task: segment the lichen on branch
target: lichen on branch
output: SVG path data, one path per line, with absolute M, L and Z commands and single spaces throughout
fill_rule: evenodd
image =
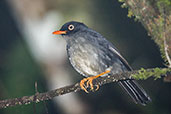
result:
M 121 72 L 123 73 L 114 74 L 110 76 L 101 77 L 96 80 L 94 84 L 94 85 L 98 85 L 100 86 L 104 85 L 108 83 L 117 82 L 121 80 L 128 80 L 133 79 L 140 80 L 144 80 L 150 77 L 154 77 L 154 79 L 157 79 L 162 77 L 163 76 L 168 77 L 170 76 L 171 78 L 171 68 L 154 68 L 152 69 L 142 69 L 137 71 Z M 29 104 L 33 102 L 37 103 L 42 101 L 49 100 L 57 96 L 61 96 L 61 95 L 73 92 L 77 92 L 81 90 L 79 83 L 76 83 L 76 84 L 68 86 L 67 86 L 53 90 L 47 92 L 41 93 L 37 93 L 31 96 L 25 96 L 18 98 L 9 99 L 3 100 L 0 101 L 0 109 L 9 107 L 19 105 L 25 105 Z M 168 79 L 170 79 L 169 77 Z
M 122 3 L 121 7 L 128 8 L 128 17 L 135 17 L 135 20 L 138 20 L 144 27 L 147 31 L 148 33 L 160 49 L 161 55 L 163 59 L 165 62 L 164 64 L 170 68 L 171 68 L 171 1 L 169 0 L 119 0 L 119 2 L 123 2 Z
M 155 80 L 167 75 L 167 72 L 171 72 L 171 69 L 168 69 L 164 68 L 166 69 L 154 68 L 154 69 L 150 71 L 146 70 L 143 68 L 140 69 L 140 71 L 139 69 L 137 73 L 132 75 L 132 79 L 133 78 L 137 80 L 145 80 L 150 77 L 154 77 Z

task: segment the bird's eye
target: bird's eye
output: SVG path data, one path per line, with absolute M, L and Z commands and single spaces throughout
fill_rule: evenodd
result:
M 74 24 L 73 26 L 72 24 L 68 26 L 68 28 L 70 31 L 74 29 Z

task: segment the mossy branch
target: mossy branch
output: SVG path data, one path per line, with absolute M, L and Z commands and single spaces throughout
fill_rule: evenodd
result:
M 159 46 L 162 58 L 164 59 L 166 65 L 170 68 L 171 68 L 171 1 L 169 0 L 118 0 L 124 4 L 120 7 L 128 8 L 128 17 L 135 17 L 135 20 L 137 20 L 142 23 L 143 27 L 144 26 L 148 33 L 156 43 Z
M 117 74 L 111 75 L 112 76 L 101 77 L 97 79 L 94 83 L 95 85 L 99 85 L 100 86 L 104 85 L 108 83 L 117 82 L 120 80 L 134 79 L 139 80 L 145 80 L 150 77 L 154 77 L 155 80 L 160 78 L 163 77 L 170 79 L 171 75 L 171 68 L 155 68 L 151 69 L 143 69 L 136 71 L 125 72 Z M 37 103 L 42 101 L 49 100 L 56 96 L 58 96 L 72 92 L 77 92 L 81 90 L 81 89 L 78 82 L 76 84 L 68 86 L 67 86 L 50 91 L 42 93 L 37 93 L 31 96 L 25 96 L 18 98 L 9 99 L 3 100 L 0 101 L 0 109 L 9 107 L 17 105 L 24 105 L 29 104 L 33 102 Z M 167 81 L 169 81 L 168 79 Z M 170 81 L 171 83 L 171 80 Z

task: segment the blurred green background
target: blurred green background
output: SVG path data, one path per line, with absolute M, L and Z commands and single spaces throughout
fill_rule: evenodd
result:
M 56 11 L 59 13 L 60 23 L 51 27 L 58 26 L 56 29 L 63 25 L 67 21 L 75 20 L 83 22 L 104 36 L 116 46 L 134 69 L 160 67 L 165 67 L 158 48 L 148 35 L 146 31 L 139 22 L 135 22 L 133 18 L 127 18 L 127 9 L 121 8 L 121 4 L 116 0 L 77 0 L 73 1 L 61 0 L 54 0 L 46 1 L 42 0 L 45 4 L 49 4 L 44 12 L 46 13 L 50 10 Z M 34 56 L 30 51 L 27 41 L 24 37 L 26 37 L 21 30 L 21 23 L 17 22 L 19 19 L 12 10 L 10 0 L 1 0 L 0 3 L 0 70 L 0 100 L 28 95 L 36 94 L 34 84 L 38 82 L 38 91 L 43 92 L 48 91 L 46 73 L 43 71 L 44 67 Z M 77 96 L 84 105 L 87 114 L 171 114 L 171 90 L 170 92 L 171 84 L 169 83 L 165 83 L 161 80 L 148 79 L 144 81 L 140 81 L 141 84 L 147 92 L 152 97 L 152 102 L 146 106 L 136 105 L 132 101 L 118 85 L 114 83 L 105 85 L 96 92 L 87 94 L 83 92 L 78 92 Z M 0 110 L 0 114 L 29 114 L 33 113 L 42 114 L 47 114 L 46 107 L 49 114 L 62 114 L 69 113 L 62 110 L 60 104 L 52 102 L 54 100 L 50 100 L 45 103 L 41 102 L 42 103 L 12 107 Z M 82 77 L 74 71 L 66 59 L 65 66 L 66 70 L 72 75 L 73 83 L 78 82 Z M 65 48 L 65 44 L 61 47 Z M 54 31 L 51 29 L 52 30 L 49 34 Z

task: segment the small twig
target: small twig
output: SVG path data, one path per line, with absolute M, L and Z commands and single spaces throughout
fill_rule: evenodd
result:
M 35 101 L 33 104 L 34 114 L 37 114 L 36 105 Z M 37 95 L 38 91 L 37 86 L 37 82 L 35 82 L 35 92 Z M 36 100 L 35 96 L 34 99 L 35 100 Z
M 48 114 L 48 109 L 47 108 L 46 101 L 43 101 L 44 106 L 46 114 Z M 35 84 L 35 91 L 36 95 L 39 93 L 38 90 L 38 85 L 36 81 Z M 36 103 L 35 100 L 33 106 L 34 104 L 34 110 L 35 114 L 37 114 L 36 106 L 35 105 Z M 36 101 L 36 97 L 34 98 Z
M 166 40 L 164 36 L 164 47 L 165 55 L 169 64 L 168 67 L 171 68 L 171 60 L 168 53 L 168 45 L 166 44 Z
M 170 46 L 167 45 L 166 38 L 166 30 L 167 32 L 166 27 L 167 26 L 166 21 L 165 8 L 163 8 L 163 13 L 164 23 L 163 28 L 164 32 L 163 30 L 164 38 L 164 52 L 167 60 L 169 64 L 168 67 L 171 68 L 171 58 L 169 56 L 168 51 L 168 47 Z
M 36 83 L 35 81 L 35 93 L 38 93 L 37 81 Z
M 29 96 L 24 96 L 20 98 L 16 98 L 3 100 L 0 101 L 0 109 L 9 107 L 17 105 L 30 104 L 32 102 L 38 103 L 38 102 L 52 99 L 53 97 L 58 96 L 72 92 L 77 92 L 81 90 L 79 83 L 77 83 L 74 85 L 67 86 L 50 91 L 43 93 L 38 93 L 38 91 L 35 95 Z M 98 81 L 95 81 L 95 85 L 97 85 L 101 86 L 108 83 L 116 82 L 120 80 L 123 80 L 135 78 L 138 78 L 133 76 L 137 76 L 138 72 L 139 73 L 142 75 L 143 72 L 137 71 L 129 71 L 131 72 L 126 72 L 115 74 L 111 76 L 102 77 L 98 78 Z M 160 70 L 162 70 L 161 73 L 162 71 L 161 75 L 166 76 L 171 74 L 171 69 L 167 68 L 161 68 L 163 69 L 156 68 L 152 69 L 146 69 L 145 71 L 146 75 L 148 72 L 155 72 L 155 70 L 159 73 L 159 69 Z M 163 73 L 165 70 L 166 72 L 163 75 Z M 142 79 L 147 79 L 145 78 L 139 78 Z M 152 76 L 153 75 L 149 76 L 148 77 L 148 78 Z M 159 78 L 158 76 L 154 78 Z M 156 69 L 158 69 L 157 71 Z M 154 74 L 155 76 L 155 73 Z

